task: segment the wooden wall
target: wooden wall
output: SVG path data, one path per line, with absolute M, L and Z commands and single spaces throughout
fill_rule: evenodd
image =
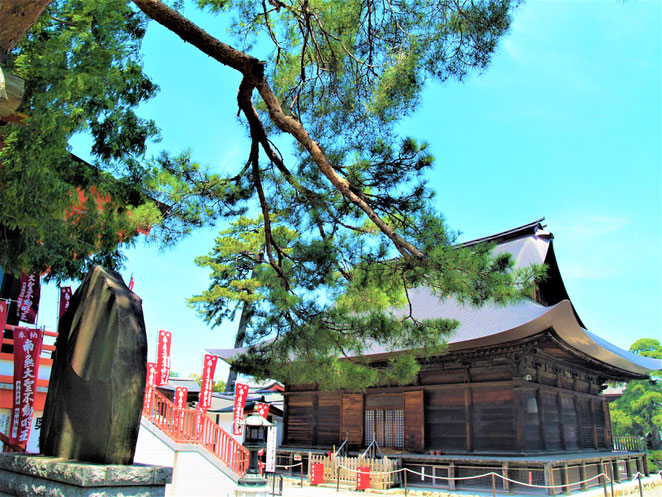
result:
M 364 393 L 321 393 L 308 386 L 287 386 L 284 444 L 288 446 L 330 448 L 340 445 L 348 435 L 351 448 L 365 447 L 364 415 L 366 411 L 383 410 L 404 410 L 404 450 L 409 452 L 478 453 L 517 454 L 606 449 L 611 446 L 611 433 L 608 407 L 600 392 L 604 378 L 566 357 L 548 344 L 534 348 L 521 344 L 520 348 L 504 349 L 497 352 L 440 358 L 424 362 L 415 385 L 371 388 Z

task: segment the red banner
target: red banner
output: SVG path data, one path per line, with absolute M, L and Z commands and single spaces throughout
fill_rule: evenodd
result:
M 218 356 L 207 354 L 204 357 L 203 367 L 198 408 L 201 409 L 208 409 L 211 405 L 213 389 L 213 379 Z
M 72 296 L 72 287 L 60 287 L 60 293 L 59 314 L 59 318 L 62 318 L 68 307 Z
M 41 330 L 21 328 L 14 328 L 14 384 L 12 417 L 9 436 L 10 443 L 26 447 L 31 427 L 36 389 L 36 383 L 39 365 L 39 356 L 41 351 L 43 335 Z
M 19 295 L 17 301 L 17 316 L 19 320 L 30 324 L 34 324 L 36 320 L 36 316 L 38 311 L 40 295 L 40 277 L 39 273 L 32 273 L 28 275 L 21 273 L 21 283 Z
M 258 413 L 261 416 L 265 419 L 267 419 L 269 412 L 269 404 L 265 403 L 257 403 L 257 407 Z
M 181 409 L 186 408 L 187 404 L 188 387 L 176 387 L 175 392 L 175 396 L 174 403 L 175 407 Z
M 240 383 L 236 383 L 235 390 L 235 394 L 233 414 L 233 435 L 242 435 L 242 427 L 239 423 L 243 420 L 243 413 L 249 389 L 248 385 Z
M 184 416 L 181 410 L 186 409 L 187 405 L 188 388 L 179 386 L 175 390 L 174 402 L 175 410 L 175 424 L 181 432 L 184 427 Z
M 158 386 L 167 384 L 169 380 L 170 370 L 170 358 L 171 332 L 163 330 L 160 330 L 158 339 L 157 360 L 157 365 L 158 373 L 156 386 Z
M 157 376 L 158 372 L 156 363 L 152 362 L 147 362 L 147 372 L 145 394 L 143 407 L 146 412 L 151 413 L 152 409 L 153 395 L 154 388 L 156 385 Z

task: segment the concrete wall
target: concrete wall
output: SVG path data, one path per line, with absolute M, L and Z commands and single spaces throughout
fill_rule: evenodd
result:
M 204 449 L 196 445 L 176 444 L 150 423 L 143 419 L 141 423 L 134 462 L 145 464 L 173 467 L 172 483 L 166 486 L 166 497 L 184 496 L 188 497 L 192 496 L 201 497 L 211 496 L 220 497 L 233 497 L 236 485 L 235 480 L 227 473 L 232 473 L 222 463 L 218 462 Z

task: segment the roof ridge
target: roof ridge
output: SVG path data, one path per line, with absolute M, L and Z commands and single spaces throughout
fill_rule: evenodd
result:
M 537 220 L 518 227 L 501 232 L 465 242 L 459 243 L 458 246 L 463 247 L 469 247 L 481 243 L 495 242 L 499 243 L 520 237 L 526 234 L 535 234 L 537 230 L 543 228 L 542 223 L 545 219 L 545 216 Z

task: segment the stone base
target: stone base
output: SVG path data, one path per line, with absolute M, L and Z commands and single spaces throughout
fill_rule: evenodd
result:
M 165 485 L 172 481 L 172 468 L 146 465 L 102 465 L 32 454 L 0 453 L 0 497 L 8 496 L 23 497 L 159 497 L 165 496 Z

